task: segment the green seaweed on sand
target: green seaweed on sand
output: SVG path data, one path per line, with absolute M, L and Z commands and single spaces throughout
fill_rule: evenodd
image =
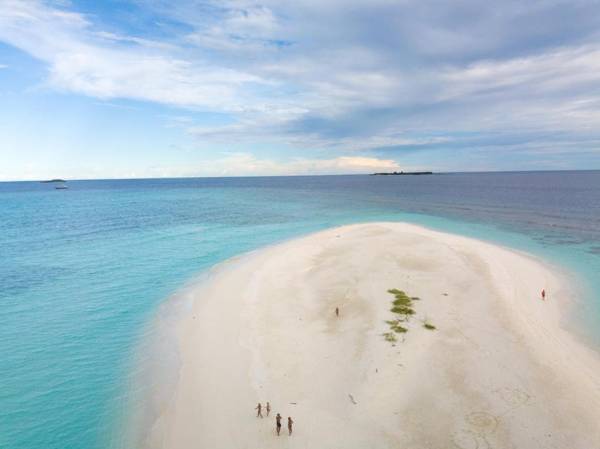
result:
M 398 297 L 391 303 L 394 304 L 396 306 L 410 306 L 411 304 L 411 299 L 407 297 Z
M 396 298 L 403 297 L 410 299 L 407 294 L 403 291 L 396 289 L 395 289 L 388 290 L 388 293 L 393 294 Z
M 394 313 L 400 314 L 403 315 L 414 315 L 415 313 L 414 309 L 410 307 L 406 306 L 395 306 L 390 310 Z
M 384 321 L 388 324 L 390 331 L 382 334 L 387 341 L 396 342 L 397 338 L 394 334 L 402 334 L 408 332 L 408 328 L 401 325 L 400 323 L 404 323 L 409 321 L 410 316 L 415 315 L 416 313 L 413 307 L 413 301 L 419 301 L 420 297 L 410 297 L 403 291 L 395 288 L 387 290 L 389 291 L 387 292 L 395 296 L 390 311 L 400 317 L 398 319 Z M 436 330 L 435 326 L 431 324 L 425 319 L 423 322 L 423 327 L 429 330 Z
M 395 334 L 403 334 L 409 331 L 408 329 L 400 324 L 406 322 L 410 316 L 415 314 L 412 304 L 413 299 L 407 295 L 404 291 L 394 288 L 387 291 L 394 296 L 394 300 L 392 302 L 391 312 L 401 316 L 401 318 L 386 321 L 391 332 L 387 332 L 382 334 L 386 340 L 393 343 L 397 341 L 397 338 Z
M 391 327 L 392 330 L 397 333 L 405 333 L 409 330 L 408 329 L 404 327 L 399 325 L 394 325 L 396 326 Z
M 399 324 L 402 321 L 398 320 L 388 320 L 390 321 L 386 321 L 386 322 L 390 327 L 391 330 L 397 333 L 405 333 L 409 330 Z
M 384 337 L 386 341 L 394 343 L 398 340 L 397 339 L 396 335 L 392 332 L 387 332 L 382 334 Z

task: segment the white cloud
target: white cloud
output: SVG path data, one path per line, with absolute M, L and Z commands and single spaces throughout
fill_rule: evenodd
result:
M 163 0 L 139 0 L 143 6 L 176 25 L 157 38 L 120 33 L 101 27 L 95 18 L 37 0 L 5 0 L 0 3 L 0 39 L 48 63 L 47 87 L 104 99 L 123 98 L 229 114 L 234 124 L 218 127 L 187 123 L 181 127 L 195 136 L 204 148 L 216 143 L 279 144 L 307 149 L 330 149 L 336 154 L 387 147 L 425 148 L 458 142 L 460 132 L 518 137 L 526 131 L 551 144 L 551 132 L 561 132 L 587 148 L 598 145 L 597 135 L 592 134 L 600 118 L 600 104 L 596 99 L 600 83 L 600 14 L 589 1 L 558 1 L 529 4 L 507 0 L 491 7 L 474 0 L 466 0 L 457 5 L 411 1 L 299 0 L 293 2 L 238 0 L 173 1 Z M 472 140 L 462 138 L 463 145 L 470 145 Z
M 250 144 L 257 141 L 266 143 L 287 145 L 299 148 L 326 148 L 344 152 L 365 150 L 396 146 L 412 146 L 416 147 L 442 143 L 451 141 L 451 138 L 442 136 L 428 137 L 413 137 L 389 130 L 380 129 L 377 135 L 359 137 L 326 137 L 318 135 L 313 135 L 308 131 L 301 133 L 288 133 L 283 130 L 288 122 L 301 115 L 302 111 L 288 111 L 287 113 L 281 112 L 281 115 L 273 116 L 269 114 L 240 121 L 234 124 L 219 126 L 212 126 L 190 125 L 189 121 L 183 122 L 179 121 L 178 125 L 182 126 L 201 143 L 205 146 L 216 143 L 221 144 Z
M 249 84 L 259 84 L 263 82 L 258 76 L 236 70 L 211 65 L 201 59 L 191 60 L 178 56 L 176 52 L 164 52 L 169 46 L 141 39 L 94 31 L 92 25 L 85 16 L 48 7 L 41 3 L 7 0 L 0 7 L 0 39 L 11 44 L 50 64 L 48 84 L 55 88 L 101 98 L 128 98 L 188 107 L 200 107 L 223 111 L 247 110 L 254 103 L 247 101 L 243 88 Z M 116 45 L 126 41 L 129 45 Z
M 412 168 L 402 167 L 393 160 L 367 157 L 345 156 L 329 159 L 317 159 L 297 158 L 287 161 L 278 161 L 266 158 L 259 158 L 249 153 L 231 153 L 221 158 L 208 160 L 193 165 L 189 164 L 184 166 L 163 165 L 159 166 L 144 166 L 140 163 L 136 169 L 103 166 L 51 167 L 44 165 L 38 165 L 34 162 L 29 163 L 22 167 L 22 172 L 18 175 L 18 180 L 37 180 L 57 178 L 68 179 L 142 178 L 149 177 L 207 177 L 292 175 L 343 174 L 366 174 L 374 172 L 407 170 Z M 14 173 L 0 171 L 0 181 L 14 180 Z
M 188 35 L 187 39 L 191 42 L 202 47 L 222 51 L 264 51 L 268 49 L 276 35 L 281 30 L 275 17 L 270 9 L 259 5 L 255 5 L 242 9 L 229 9 L 222 21 L 196 31 Z
M 376 171 L 389 171 L 400 170 L 400 167 L 396 161 L 389 159 L 383 159 L 367 157 L 343 156 L 331 159 L 313 159 L 295 158 L 289 161 L 283 162 L 266 159 L 260 159 L 248 153 L 237 153 L 210 163 L 210 169 L 202 169 L 197 173 L 205 175 L 220 175 L 224 176 L 231 175 L 310 175 L 319 174 L 370 173 Z
M 529 97 L 538 94 L 546 95 L 556 92 L 565 91 L 570 94 L 575 86 L 596 85 L 600 84 L 600 45 L 587 45 L 578 47 L 563 48 L 543 54 L 498 61 L 484 61 L 474 63 L 465 68 L 453 69 L 443 74 L 442 78 L 448 86 L 444 99 L 457 98 L 490 92 L 517 88 L 525 86 L 528 90 Z

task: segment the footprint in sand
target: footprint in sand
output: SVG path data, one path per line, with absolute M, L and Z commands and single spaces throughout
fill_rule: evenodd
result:
M 487 412 L 474 412 L 467 415 L 466 418 L 467 422 L 474 428 L 473 430 L 478 434 L 489 434 L 494 432 L 498 426 L 499 420 L 497 417 Z
M 474 432 L 467 430 L 462 430 L 454 434 L 452 440 L 453 446 L 457 449 L 491 449 L 491 446 L 487 440 L 483 436 L 479 435 Z
M 524 391 L 517 388 L 512 388 L 506 387 L 496 391 L 504 402 L 513 407 L 513 408 L 519 406 L 526 404 L 531 399 L 531 395 Z
M 478 438 L 476 435 L 471 432 L 467 431 L 461 431 L 453 434 L 452 442 L 455 447 L 459 449 L 479 449 Z
M 486 436 L 494 433 L 497 428 L 499 423 L 499 418 L 487 412 L 480 411 L 478 412 L 472 412 L 464 417 L 470 429 L 464 429 L 454 434 L 452 440 L 454 446 L 458 449 L 491 449 L 491 446 Z

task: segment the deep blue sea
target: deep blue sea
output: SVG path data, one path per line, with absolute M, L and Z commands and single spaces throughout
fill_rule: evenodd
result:
M 590 338 L 600 345 L 600 258 L 600 171 L 444 174 L 428 176 L 340 176 L 70 181 L 68 190 L 54 190 L 54 185 L 34 182 L 0 183 L 0 449 L 128 449 L 121 433 L 126 425 L 127 405 L 130 398 L 132 359 L 158 307 L 180 288 L 215 263 L 259 247 L 336 225 L 377 220 L 405 221 L 498 243 L 534 254 L 575 274 L 582 301 L 575 314 Z

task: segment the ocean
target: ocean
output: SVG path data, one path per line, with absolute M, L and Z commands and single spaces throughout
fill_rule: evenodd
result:
M 150 324 L 172 296 L 215 264 L 241 253 L 332 226 L 369 221 L 405 221 L 493 242 L 533 254 L 573 274 L 573 289 L 578 299 L 576 309 L 567 313 L 590 344 L 600 346 L 600 170 L 549 172 L 458 173 L 423 176 L 333 176 L 69 181 L 69 190 L 56 190 L 53 184 L 30 182 L 0 182 L 0 449 L 131 449 L 125 436 L 134 383 L 135 361 L 140 347 L 151 332 Z

